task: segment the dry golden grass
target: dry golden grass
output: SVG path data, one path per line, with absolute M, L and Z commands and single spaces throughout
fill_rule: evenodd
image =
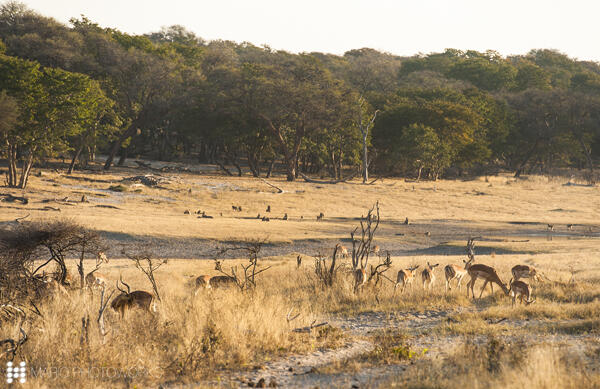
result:
M 415 283 L 402 294 L 385 279 L 354 294 L 350 274 L 341 270 L 333 287 L 325 289 L 315 277 L 312 256 L 319 249 L 331 254 L 333 247 L 308 247 L 301 269 L 296 268 L 295 254 L 259 260 L 260 265 L 273 267 L 259 276 L 255 291 L 223 290 L 203 291 L 193 296 L 193 278 L 201 274 L 218 275 L 212 261 L 171 259 L 156 274 L 162 298 L 155 315 L 131 311 L 123 321 L 109 308 L 106 315 L 107 336 L 104 342 L 97 329 L 99 295 L 74 291 L 39 304 L 42 317 L 36 316 L 28 327 L 29 340 L 18 353 L 33 368 L 67 367 L 70 371 L 52 377 L 30 377 L 26 387 L 146 387 L 166 383 L 187 383 L 211 386 L 236 374 L 287 354 L 308 352 L 320 347 L 338 347 L 353 335 L 334 330 L 297 334 L 290 329 L 311 324 L 315 320 L 332 320 L 368 312 L 422 312 L 433 310 L 448 312 L 448 318 L 423 331 L 426 336 L 520 336 L 552 334 L 597 334 L 599 330 L 600 267 L 598 239 L 563 237 L 567 224 L 576 223 L 576 231 L 598 230 L 600 209 L 597 205 L 598 187 L 562 186 L 565 181 L 536 177 L 517 181 L 505 176 L 461 182 L 451 181 L 411 183 L 393 179 L 382 180 L 373 185 L 287 183 L 281 177 L 270 180 L 287 192 L 279 195 L 261 181 L 247 177 L 235 178 L 177 173 L 164 188 L 128 187 L 126 192 L 106 191 L 110 186 L 119 184 L 122 177 L 141 173 L 132 169 L 110 174 L 74 175 L 103 182 L 78 181 L 50 172 L 34 178 L 24 195 L 31 199 L 28 205 L 0 203 L 0 221 L 9 221 L 29 213 L 31 219 L 67 217 L 108 235 L 119 234 L 126 244 L 131 237 L 172 239 L 175 245 L 181 239 L 210 239 L 228 241 L 267 237 L 270 243 L 283 244 L 300 240 L 347 240 L 357 220 L 377 200 L 382 208 L 382 223 L 376 239 L 384 252 L 387 247 L 428 248 L 433 250 L 392 256 L 393 267 L 385 274 L 395 281 L 397 270 L 420 263 Z M 453 351 L 447 358 L 433 361 L 424 355 L 410 368 L 410 381 L 403 376 L 384 384 L 405 387 L 513 387 L 517 381 L 531 388 L 599 386 L 598 377 L 577 373 L 577 364 L 566 362 L 562 351 L 551 344 L 518 349 L 511 346 L 496 350 L 501 359 L 491 373 L 488 368 L 491 353 L 474 345 Z M 488 288 L 477 302 L 466 297 L 467 276 L 460 290 L 444 291 L 443 265 L 462 262 L 465 237 L 482 230 L 493 240 L 479 242 L 476 262 L 494 266 L 503 281 L 508 283 L 512 265 L 532 264 L 551 281 L 533 284 L 534 305 L 514 307 L 496 286 L 492 297 Z M 109 290 L 121 274 L 132 289 L 151 290 L 151 285 L 128 259 L 113 259 L 100 270 L 110 278 Z M 404 361 L 391 355 L 407 351 L 396 346 L 320 370 L 322 374 Z M 424 291 L 419 278 L 425 262 L 440 263 L 433 291 Z M 61 212 L 41 211 L 43 199 L 80 198 L 85 193 L 91 203 L 47 203 Z M 18 322 L 0 327 L 0 339 L 18 336 Z M 515 222 L 555 223 L 556 235 L 549 240 L 542 225 L 509 224 Z M 270 204 L 272 222 L 260 222 L 253 218 Z M 404 340 L 405 333 L 378 339 L 389 346 Z M 202 209 L 215 219 L 201 219 L 183 212 Z M 88 341 L 82 341 L 82 321 L 89 316 Z M 290 324 L 285 317 L 291 307 L 302 315 Z M 246 260 L 224 260 L 224 269 Z M 314 220 L 320 211 L 326 215 L 324 223 Z M 522 364 L 510 359 L 514 353 L 522 355 Z M 243 212 L 233 212 L 231 205 L 242 205 Z M 98 204 L 114 205 L 120 209 L 98 208 Z M 84 374 L 91 368 L 113 369 Z M 287 213 L 291 220 L 274 220 Z M 402 226 L 405 216 L 414 224 Z M 482 281 L 474 289 L 478 296 Z

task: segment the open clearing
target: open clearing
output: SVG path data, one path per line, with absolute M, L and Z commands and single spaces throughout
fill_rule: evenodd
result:
M 101 387 L 162 385 L 166 387 L 247 387 L 263 381 L 286 387 L 509 387 L 517 377 L 535 387 L 599 387 L 600 345 L 597 337 L 600 330 L 600 189 L 536 175 L 517 180 L 504 175 L 463 181 L 409 182 L 398 179 L 382 179 L 369 186 L 357 183 L 318 184 L 270 179 L 284 194 L 255 178 L 217 176 L 212 173 L 160 172 L 124 167 L 108 174 L 90 172 L 68 176 L 45 170 L 33 178 L 26 192 L 5 189 L 1 192 L 29 198 L 28 203 L 0 201 L 0 222 L 10 226 L 15 219 L 28 215 L 27 220 L 69 218 L 99 232 L 108 241 L 110 262 L 101 269 L 114 283 L 121 275 L 134 288 L 149 290 L 149 284 L 121 252 L 149 251 L 156 257 L 170 259 L 156 274 L 162 297 L 156 317 L 139 319 L 129 316 L 123 323 L 113 314 L 108 318 L 112 335 L 109 346 L 98 345 L 85 356 L 92 362 L 128 367 L 141 365 L 149 374 L 131 379 L 81 380 L 80 386 Z M 423 291 L 419 274 L 412 287 L 400 294 L 387 279 L 354 294 L 350 274 L 341 272 L 334 287 L 324 288 L 314 276 L 313 255 L 330 255 L 337 242 L 351 248 L 350 233 L 377 200 L 381 209 L 381 223 L 375 239 L 383 257 L 389 251 L 393 265 L 385 274 L 394 281 L 397 271 L 414 264 L 439 263 L 432 291 Z M 510 269 L 517 264 L 534 265 L 548 281 L 532 284 L 535 305 L 511 307 L 511 300 L 495 288 L 492 296 L 488 288 L 480 300 L 467 299 L 464 286 L 445 293 L 443 265 L 463 263 L 467 238 L 477 236 L 476 262 L 493 266 L 506 284 L 511 277 Z M 218 275 L 212 260 L 218 257 L 216 247 L 233 247 L 251 238 L 267 241 L 260 253 L 259 267 L 273 266 L 259 276 L 255 292 L 204 291 L 193 297 L 193 278 L 201 274 Z M 62 350 L 53 359 L 69 367 L 84 358 L 78 354 L 81 309 L 95 312 L 98 296 L 77 295 L 67 304 L 54 303 L 44 307 L 47 317 L 58 318 L 44 331 L 63 335 L 58 339 L 31 336 L 29 346 Z M 148 174 L 159 175 L 158 186 L 150 186 L 125 178 Z M 239 252 L 228 252 L 223 269 L 248 261 Z M 329 324 L 304 335 L 291 329 L 325 321 Z M 300 316 L 288 323 L 286 315 L 292 307 Z M 149 338 L 136 336 L 150 327 L 157 329 Z M 116 356 L 121 345 L 126 345 L 130 356 Z M 45 387 L 43 380 L 30 379 L 30 387 Z M 297 268 L 296 255 L 303 255 L 302 267 Z M 50 356 L 38 353 L 37 364 Z M 380 258 L 372 254 L 370 263 L 377 264 Z M 68 386 L 68 381 L 56 381 L 57 386 Z M 199 217 L 198 210 L 213 218 Z M 482 281 L 474 287 L 478 295 Z M 1 329 L 9 335 L 15 329 Z M 315 220 L 322 211 L 324 220 Z

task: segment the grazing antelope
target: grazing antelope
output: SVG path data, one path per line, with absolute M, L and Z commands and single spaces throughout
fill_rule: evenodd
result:
M 119 313 L 122 319 L 124 317 L 126 310 L 131 309 L 137 306 L 142 309 L 151 313 L 151 304 L 153 312 L 156 312 L 156 306 L 152 304 L 154 297 L 151 293 L 139 290 L 131 292 L 129 285 L 124 282 L 121 276 L 120 280 L 123 285 L 127 287 L 127 292 L 119 287 L 119 281 L 117 281 L 116 285 L 121 294 L 115 297 L 111 303 L 111 308 Z
M 419 266 L 418 264 L 407 269 L 403 269 L 398 271 L 397 276 L 397 280 L 394 287 L 394 292 L 399 284 L 402 284 L 402 288 L 401 292 L 404 292 L 406 286 L 412 283 L 415 278 L 416 274 L 416 270 Z
M 512 299 L 512 306 L 515 306 L 515 301 L 518 296 L 521 304 L 523 303 L 523 299 L 525 296 L 525 304 L 527 305 L 531 304 L 535 302 L 535 300 L 531 300 L 531 287 L 526 283 L 522 281 L 516 280 L 511 279 L 509 285 L 509 292 Z
M 236 285 L 236 281 L 233 277 L 225 275 L 220 275 L 222 276 L 214 276 L 209 278 L 209 288 L 213 289 L 232 286 L 232 285 Z
M 480 264 L 473 264 L 469 263 L 473 260 L 469 260 L 466 264 L 466 269 L 468 273 L 471 278 L 467 286 L 467 298 L 469 295 L 469 287 L 471 290 L 471 294 L 474 300 L 474 295 L 473 288 L 477 278 L 483 278 L 484 282 L 483 286 L 481 290 L 479 298 L 481 298 L 483 291 L 489 282 L 491 289 L 493 295 L 493 283 L 497 283 L 508 296 L 508 290 L 506 286 L 501 280 L 497 274 L 494 268 L 486 265 Z
M 423 289 L 428 288 L 430 290 L 435 280 L 435 276 L 432 270 L 440 264 L 436 264 L 432 265 L 428 262 L 427 263 L 427 267 L 423 270 L 421 274 L 423 285 Z
M 492 293 L 493 295 L 493 283 L 497 283 L 508 296 L 509 290 L 501 280 L 493 267 L 481 264 L 471 264 L 475 259 L 474 249 L 475 245 L 475 238 L 470 238 L 467 243 L 467 247 L 466 249 L 469 259 L 468 261 L 462 260 L 465 264 L 465 269 L 471 278 L 470 279 L 467 285 L 467 298 L 469 295 L 469 287 L 471 290 L 471 294 L 474 300 L 475 299 L 473 289 L 477 278 L 484 278 L 484 284 L 481 290 L 479 298 L 481 298 L 483 291 L 489 282 Z
M 211 288 L 210 283 L 210 279 L 211 277 L 207 275 L 201 275 L 195 278 L 195 290 L 196 288 L 195 295 L 196 295 L 200 289 L 209 289 Z
M 457 280 L 457 287 L 459 290 L 463 277 L 467 274 L 467 270 L 462 266 L 453 264 L 449 264 L 445 266 L 444 270 L 446 282 L 446 291 L 451 290 L 451 281 L 455 279 Z
M 521 265 L 515 265 L 511 270 L 512 275 L 515 281 L 517 281 L 522 278 L 530 278 L 540 282 L 544 282 L 536 270 L 533 266 Z
M 367 280 L 367 276 L 366 272 L 364 268 L 358 268 L 353 271 L 354 279 L 354 293 L 358 293 L 359 289 L 366 284 Z

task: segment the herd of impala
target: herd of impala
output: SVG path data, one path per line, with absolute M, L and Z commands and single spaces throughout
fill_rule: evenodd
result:
M 445 285 L 446 291 L 451 290 L 453 280 L 459 289 L 463 279 L 468 274 L 470 279 L 466 286 L 468 298 L 471 290 L 471 296 L 475 299 L 474 290 L 475 281 L 480 278 L 484 281 L 479 298 L 489 283 L 492 294 L 494 282 L 500 287 L 506 295 L 511 295 L 513 307 L 517 298 L 528 305 L 536 301 L 531 299 L 531 286 L 520 279 L 527 278 L 538 281 L 543 281 L 534 267 L 525 265 L 516 265 L 511 269 L 512 277 L 507 287 L 501 280 L 493 267 L 487 265 L 475 263 L 474 248 L 474 239 L 469 239 L 467 246 L 468 260 L 463 260 L 464 265 L 449 264 L 444 267 Z M 123 317 L 126 311 L 134 307 L 149 311 L 153 308 L 156 312 L 153 294 L 142 290 L 131 291 L 129 286 L 121 278 L 120 281 L 128 290 L 121 289 L 117 280 L 117 288 L 121 293 L 115 297 L 111 303 L 111 307 Z M 195 278 L 195 296 L 201 290 L 211 289 L 234 286 L 235 281 L 232 277 L 224 275 L 214 276 L 202 275 Z M 96 267 L 85 276 L 85 283 L 88 289 L 105 289 L 108 284 L 108 277 L 97 272 L 101 263 L 109 262 L 104 253 L 99 252 Z M 416 265 L 398 271 L 395 283 L 394 291 L 401 285 L 401 292 L 405 291 L 406 287 L 411 285 L 417 276 L 420 265 Z M 420 274 L 424 290 L 430 290 L 435 282 L 435 276 L 434 269 L 440 264 L 431 264 L 427 262 Z M 367 282 L 367 275 L 365 269 L 354 269 L 354 289 L 357 293 Z M 347 249 L 340 245 L 341 258 L 348 258 L 349 254 Z M 54 280 L 45 281 L 51 283 L 53 287 L 61 289 L 60 285 Z M 371 252 L 379 255 L 380 250 L 379 246 L 375 246 Z
M 444 267 L 445 283 L 446 291 L 451 290 L 451 282 L 455 280 L 459 289 L 462 281 L 467 274 L 471 277 L 467 285 L 467 298 L 471 290 L 471 296 L 475 299 L 474 290 L 475 283 L 480 277 L 484 282 L 479 297 L 480 299 L 488 283 L 493 294 L 493 283 L 497 284 L 506 294 L 512 297 L 513 307 L 517 298 L 528 306 L 536 301 L 531 299 L 531 286 L 520 279 L 528 278 L 537 281 L 543 281 L 534 267 L 526 265 L 516 265 L 511 269 L 512 277 L 507 287 L 501 280 L 493 267 L 487 265 L 474 263 L 474 239 L 469 239 L 467 245 L 468 260 L 463 260 L 464 265 L 449 264 Z M 400 285 L 402 293 L 414 280 L 417 276 L 417 270 L 421 265 L 415 265 L 405 269 L 398 270 L 394 291 Z M 424 290 L 430 290 L 435 280 L 434 269 L 440 264 L 432 264 L 428 263 L 421 272 L 422 285 Z M 354 273 L 355 291 L 367 283 L 367 276 L 364 269 L 356 269 Z M 342 245 L 342 253 L 348 252 Z

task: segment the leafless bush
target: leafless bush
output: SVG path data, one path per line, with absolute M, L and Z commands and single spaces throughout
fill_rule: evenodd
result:
M 368 212 L 367 216 L 360 221 L 360 226 L 355 228 L 351 233 L 352 243 L 352 265 L 353 269 L 365 269 L 368 263 L 369 255 L 372 251 L 371 247 L 375 233 L 379 225 L 380 220 L 379 203 L 377 202 Z M 359 227 L 361 228 L 361 234 L 360 239 L 355 238 L 355 235 Z
M 337 264 L 337 255 L 341 245 L 337 244 L 334 249 L 330 264 L 327 264 L 327 256 L 320 254 L 315 257 L 315 273 L 318 279 L 323 286 L 327 287 L 331 287 L 334 283 L 336 279 L 337 274 L 344 266 L 344 264 Z
M 28 298 L 35 299 L 44 295 L 49 285 L 40 273 L 52 264 L 56 265 L 57 271 L 53 276 L 60 285 L 68 285 L 66 259 L 68 255 L 79 256 L 81 263 L 86 256 L 95 255 L 101 250 L 102 241 L 98 234 L 70 220 L 58 220 L 60 221 L 23 222 L 12 228 L 0 230 L 0 304 L 16 306 L 23 306 L 23 302 Z M 35 261 L 42 261 L 41 265 L 35 266 Z
M 156 297 L 160 302 L 161 300 L 156 280 L 154 276 L 154 272 L 164 264 L 165 264 L 169 261 L 166 259 L 153 259 L 151 254 L 146 252 L 133 255 L 128 254 L 124 252 L 128 258 L 134 262 L 136 267 L 145 274 L 151 284 Z
M 217 247 L 217 256 L 221 256 L 231 252 L 245 252 L 249 260 L 249 265 L 240 265 L 241 269 L 241 272 L 237 265 L 230 267 L 229 272 L 224 271 L 220 260 L 215 259 L 215 269 L 233 280 L 240 290 L 244 290 L 251 289 L 256 287 L 256 276 L 272 267 L 268 266 L 262 269 L 258 269 L 258 257 L 263 245 L 265 244 L 265 240 L 253 239 L 242 243 L 241 245 L 234 245 L 230 247 Z

